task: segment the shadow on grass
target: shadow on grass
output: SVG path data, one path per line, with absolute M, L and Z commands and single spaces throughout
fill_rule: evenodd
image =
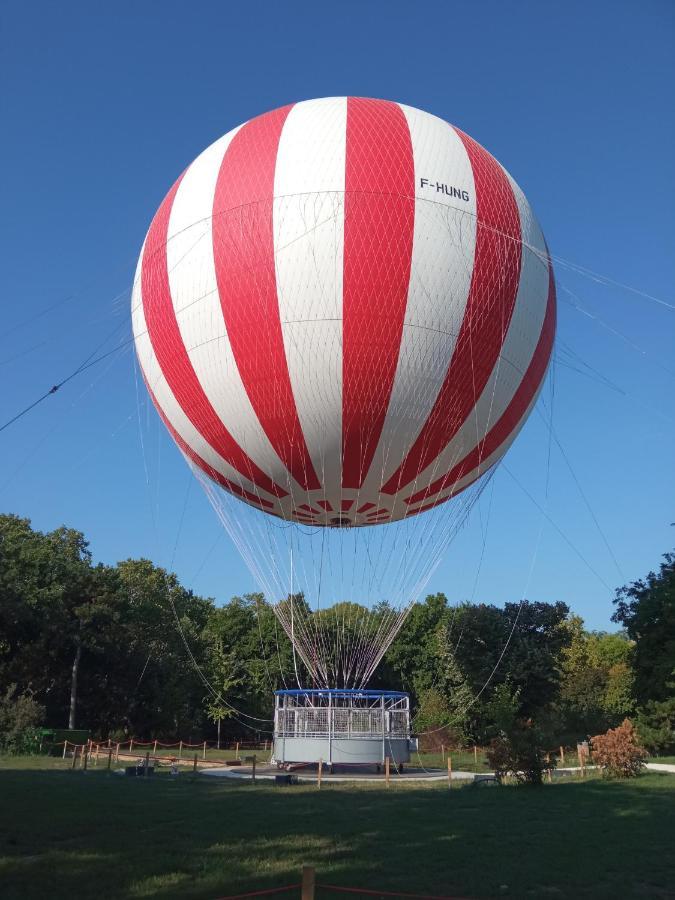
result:
M 397 785 L 390 788 L 339 785 L 276 787 L 260 783 L 254 786 L 185 775 L 135 779 L 99 772 L 0 770 L 0 878 L 4 900 L 77 897 L 82 900 L 108 894 L 133 898 L 208 898 L 297 882 L 303 862 L 316 866 L 319 881 L 364 888 L 483 897 L 675 897 L 675 871 L 671 845 L 675 827 L 675 777 L 649 774 L 633 782 L 586 781 L 534 788 L 485 786 Z

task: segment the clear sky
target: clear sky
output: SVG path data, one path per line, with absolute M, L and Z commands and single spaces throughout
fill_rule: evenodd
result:
M 430 584 L 453 599 L 499 603 L 521 599 L 568 602 L 593 628 L 609 628 L 614 586 L 646 574 L 674 544 L 675 310 L 643 295 L 675 304 L 675 173 L 674 165 L 675 5 L 669 0 L 544 3 L 538 2 L 274 2 L 38 3 L 5 1 L 0 14 L 2 325 L 0 332 L 1 417 L 3 422 L 65 376 L 100 346 L 102 352 L 129 336 L 129 292 L 137 256 L 150 219 L 173 180 L 204 147 L 242 121 L 282 104 L 314 97 L 351 94 L 393 99 L 430 111 L 461 127 L 488 148 L 518 180 L 536 211 L 558 265 L 559 303 L 558 346 L 545 401 L 553 400 L 553 428 L 565 454 L 550 440 L 541 416 L 534 413 L 481 502 Z M 64 523 L 85 531 L 97 561 L 145 556 L 174 569 L 185 584 L 220 601 L 256 587 L 195 483 L 136 382 L 129 349 L 88 370 L 0 435 L 0 509 L 29 517 L 40 530 Z M 568 263 L 637 288 L 638 293 L 579 274 Z M 548 513 L 538 542 L 542 514 L 522 488 Z

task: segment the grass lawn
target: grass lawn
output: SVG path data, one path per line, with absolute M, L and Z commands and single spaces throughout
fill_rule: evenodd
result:
M 37 758 L 0 759 L 0 894 L 4 900 L 63 898 L 208 898 L 297 882 L 303 862 L 317 866 L 317 880 L 347 886 L 474 897 L 675 898 L 675 859 L 672 848 L 675 825 L 675 775 L 646 774 L 633 782 L 569 781 L 537 789 L 493 786 L 394 785 L 388 790 L 377 785 L 280 786 L 239 784 L 183 772 L 178 778 L 131 779 L 95 770 L 70 772 L 68 760 Z
M 658 757 L 649 757 L 647 762 L 656 763 L 671 764 L 675 764 L 675 756 L 664 756 Z

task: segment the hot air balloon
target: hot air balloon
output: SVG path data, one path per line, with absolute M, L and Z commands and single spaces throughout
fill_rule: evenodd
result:
M 147 388 L 164 423 L 205 488 L 223 522 L 276 611 L 312 681 L 312 687 L 277 696 L 277 721 L 296 723 L 303 708 L 335 736 L 337 707 L 353 709 L 360 695 L 365 735 L 396 721 L 396 736 L 409 734 L 407 696 L 369 697 L 365 686 L 485 482 L 526 421 L 543 383 L 552 350 L 556 317 L 554 274 L 542 232 L 522 191 L 501 165 L 471 137 L 436 116 L 396 102 L 343 96 L 299 102 L 268 112 L 228 132 L 204 151 L 175 182 L 152 221 L 140 257 L 132 298 L 135 345 Z

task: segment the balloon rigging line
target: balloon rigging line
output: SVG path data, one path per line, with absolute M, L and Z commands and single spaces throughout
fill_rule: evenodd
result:
M 538 502 L 503 461 L 501 465 L 521 490 L 530 500 L 543 514 L 547 520 L 555 529 L 575 553 L 579 557 L 589 570 L 610 593 L 612 589 L 609 585 L 583 555 L 576 546 L 560 527 L 556 523 L 542 508 Z
M 537 411 L 545 425 L 550 431 L 552 438 L 561 454 L 583 501 L 608 552 L 622 581 L 626 582 L 626 578 L 623 572 L 616 556 L 584 491 L 568 457 L 558 437 L 555 429 L 552 423 L 552 419 L 547 419 L 538 408 Z
M 29 451 L 23 455 L 22 460 L 0 487 L 0 494 L 8 487 L 18 474 L 34 457 L 49 438 L 65 424 L 66 416 L 64 415 L 48 428 L 41 438 L 36 441 L 31 447 Z M 105 377 L 112 367 L 116 359 L 113 359 L 107 367 L 73 400 L 67 408 L 68 413 L 74 409 L 85 396 Z
M 78 375 L 114 353 L 119 351 L 136 339 L 132 336 L 119 346 L 95 359 L 91 360 L 91 356 L 64 379 L 56 383 L 47 391 L 30 404 L 0 426 L 0 433 L 13 424 Z M 569 270 L 599 283 L 620 288 L 654 302 L 666 308 L 675 310 L 675 305 L 648 293 L 605 276 L 551 254 L 551 259 Z M 619 331 L 615 329 L 595 314 L 589 312 L 577 303 L 566 301 L 574 308 L 588 317 L 597 321 L 612 333 L 621 338 L 646 358 L 653 356 L 633 342 Z M 543 260 L 541 251 L 521 240 L 520 242 Z M 204 299 L 214 291 L 210 291 L 183 307 L 181 313 L 188 307 Z M 494 231 L 504 238 L 514 239 L 498 230 L 481 223 L 485 229 Z M 563 291 L 578 300 L 575 294 L 559 282 Z M 8 334 L 13 330 L 29 323 L 30 319 L 10 329 L 4 334 Z M 668 374 L 675 375 L 675 373 L 666 366 L 657 362 Z M 35 318 L 45 314 L 51 309 L 56 308 L 57 304 L 37 314 Z M 148 333 L 146 329 L 135 337 L 139 337 Z M 111 335 L 99 346 L 103 346 L 112 335 Z M 475 215 L 464 210 L 465 215 Z M 119 330 L 120 325 L 113 333 Z
M 544 519 L 551 521 L 544 507 L 536 503 L 541 513 L 538 533 L 530 563 L 525 585 L 521 595 L 521 599 L 508 636 L 495 665 L 480 689 L 463 709 L 442 726 L 422 732 L 419 736 L 432 734 L 443 730 L 458 721 L 480 698 L 491 682 L 499 668 L 508 650 L 518 623 L 526 597 L 538 554 L 544 526 Z M 549 429 L 546 460 L 545 497 L 546 506 L 548 507 L 552 433 Z M 497 465 L 509 471 L 502 459 Z

